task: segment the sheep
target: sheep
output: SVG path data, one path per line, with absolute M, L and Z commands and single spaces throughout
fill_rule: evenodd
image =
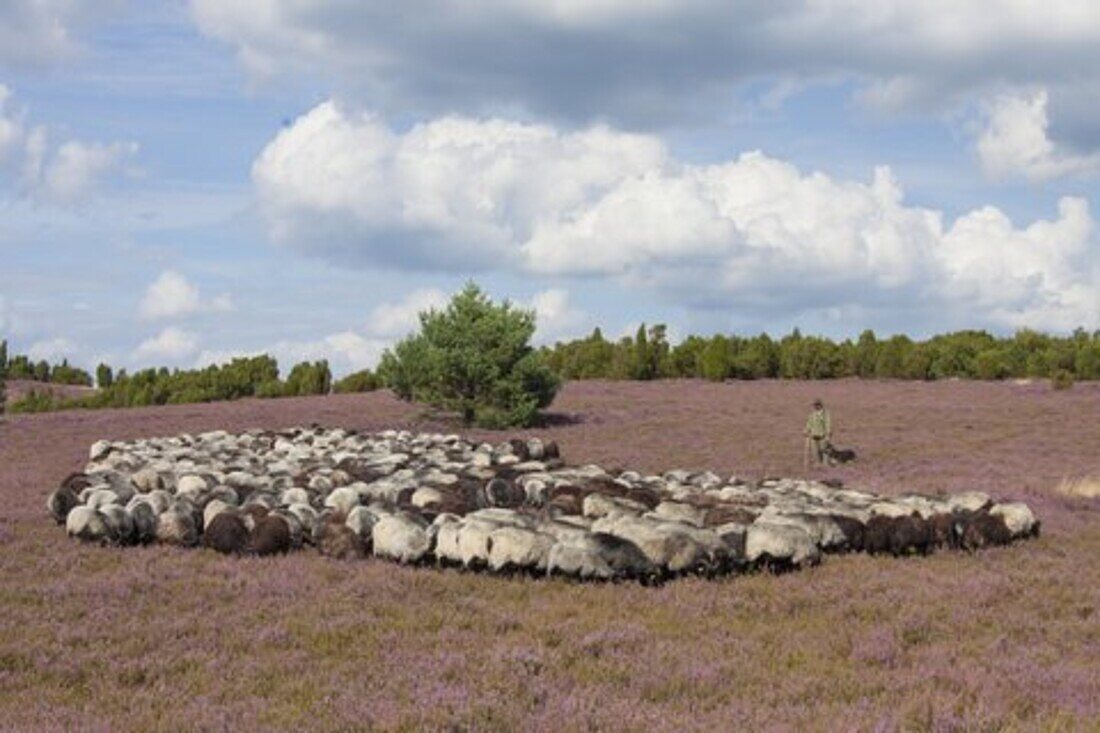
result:
M 156 539 L 157 516 L 149 503 L 139 500 L 130 503 L 126 508 L 134 520 L 134 541 L 139 544 L 147 544 Z
M 230 505 L 219 499 L 213 499 L 207 503 L 203 510 L 203 527 L 205 532 L 215 517 L 222 513 L 234 509 Z
M 807 532 L 796 526 L 777 524 L 766 521 L 756 520 L 745 532 L 745 560 L 752 564 L 760 564 L 776 569 L 783 569 L 789 566 L 797 567 L 817 564 L 821 557 L 820 549 L 815 545 Z
M 58 524 L 64 524 L 68 515 L 72 509 L 79 505 L 79 500 L 77 495 L 72 488 L 62 485 L 49 494 L 47 498 L 46 505 L 49 512 Z
M 320 525 L 320 533 L 315 535 L 314 542 L 322 555 L 342 560 L 355 559 L 360 559 L 366 556 L 367 551 L 360 536 L 344 524 L 333 522 L 325 522 Z
M 575 545 L 558 542 L 551 547 L 547 559 L 547 575 L 561 575 L 579 578 L 585 580 L 610 580 L 615 577 L 615 573 L 596 547 L 584 545 Z
M 913 551 L 926 556 L 935 545 L 935 534 L 930 524 L 915 512 L 908 515 L 896 517 L 877 515 L 870 518 L 866 525 L 864 533 L 864 550 L 872 554 L 889 553 L 897 557 Z
M 989 509 L 989 515 L 1001 517 L 1013 537 L 1021 537 L 1038 536 L 1040 529 L 1040 524 L 1028 506 L 1023 503 L 1016 502 L 1012 503 L 998 504 Z
M 287 520 L 284 516 L 271 513 L 258 520 L 249 535 L 248 548 L 251 553 L 262 556 L 287 553 L 291 548 L 292 544 L 291 529 Z
M 514 482 L 497 477 L 490 480 L 484 487 L 484 492 L 488 505 L 493 507 L 514 508 L 522 505 L 526 499 L 526 491 Z
M 455 515 L 447 514 L 441 514 L 434 519 L 428 533 L 433 537 L 435 558 L 441 564 L 462 565 L 462 557 L 459 547 L 459 534 L 465 520 Z
M 107 527 L 109 541 L 119 545 L 128 545 L 133 543 L 136 539 L 135 523 L 130 513 L 123 507 L 117 504 L 110 504 L 99 510 Z
M 102 514 L 90 507 L 82 505 L 74 507 L 66 516 L 66 531 L 68 535 L 85 541 L 91 541 L 106 542 L 109 538 L 109 530 Z
M 733 523 L 747 525 L 753 524 L 758 515 L 741 505 L 724 503 L 715 506 L 707 510 L 703 522 L 704 527 L 711 528 Z
M 121 503 L 120 498 L 115 492 L 109 489 L 95 489 L 87 497 L 84 503 L 88 506 L 94 509 L 100 509 L 112 504 L 117 505 Z
M 1003 516 L 991 514 L 985 510 L 971 513 L 959 513 L 957 517 L 956 530 L 958 537 L 958 544 L 961 549 L 971 552 L 989 546 L 1004 545 L 1010 543 L 1013 538 L 1012 532 L 1007 525 Z
M 342 487 L 334 490 L 326 497 L 323 503 L 325 507 L 331 508 L 347 514 L 356 506 L 360 505 L 360 496 L 355 490 L 349 487 Z
M 458 531 L 457 542 L 457 548 L 460 561 L 464 567 L 475 569 L 485 567 L 488 563 L 488 558 L 491 547 L 491 533 L 501 526 L 498 522 L 476 517 L 468 516 L 462 523 Z
M 687 503 L 663 501 L 653 510 L 652 515 L 656 518 L 663 521 L 674 521 L 681 522 L 702 528 L 707 514 L 706 509 L 693 506 Z
M 605 495 L 601 493 L 591 493 L 584 497 L 582 504 L 582 514 L 586 517 L 596 519 L 602 517 L 622 514 L 639 515 L 647 511 L 647 507 L 643 504 L 619 497 Z
M 157 540 L 162 543 L 188 547 L 196 545 L 199 537 L 195 521 L 191 513 L 179 507 L 175 506 L 166 510 L 158 515 L 155 535 Z
M 372 534 L 373 553 L 377 556 L 394 560 L 403 563 L 416 563 L 431 551 L 431 542 L 425 528 L 404 513 L 382 517 L 373 527 Z
M 242 517 L 234 511 L 223 511 L 213 516 L 203 534 L 202 546 L 224 554 L 244 553 L 249 548 L 249 531 Z
M 505 526 L 494 530 L 490 535 L 489 550 L 487 564 L 490 569 L 496 571 L 529 570 L 546 571 L 549 551 L 556 541 L 552 536 L 522 528 Z

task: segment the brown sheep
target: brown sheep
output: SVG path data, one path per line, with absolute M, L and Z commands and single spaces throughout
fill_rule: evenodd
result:
M 922 554 L 928 554 L 932 547 L 932 533 L 927 522 L 915 513 L 912 515 L 897 517 L 874 516 L 867 522 L 864 532 L 864 550 L 871 554 L 890 553 L 895 556 L 905 555 L 912 551 Z
M 720 504 L 708 510 L 704 519 L 704 527 L 711 528 L 731 523 L 747 525 L 752 524 L 756 518 L 755 514 L 738 505 L 728 504 Z
M 1009 544 L 1012 539 L 1012 535 L 1002 517 L 990 514 L 986 511 L 981 511 L 959 519 L 957 526 L 959 546 L 963 549 L 971 552 L 984 547 Z
M 215 516 L 203 533 L 202 542 L 203 546 L 221 553 L 227 554 L 244 552 L 248 548 L 249 540 L 249 533 L 244 521 L 237 513 L 226 511 Z
M 624 498 L 637 502 L 645 506 L 650 510 L 654 509 L 663 501 L 656 491 L 645 487 L 633 487 L 627 491 Z
M 582 514 L 583 508 L 583 499 L 580 494 L 572 493 L 560 493 L 552 498 L 547 506 L 551 513 L 558 512 L 567 515 L 578 515 Z
M 262 556 L 285 553 L 290 550 L 292 542 L 290 529 L 286 520 L 281 516 L 272 514 L 257 521 L 250 535 L 249 542 L 249 549 L 254 553 Z
M 343 560 L 364 558 L 366 554 L 366 550 L 362 541 L 356 533 L 344 524 L 326 521 L 320 525 L 321 529 L 316 544 L 321 554 L 325 556 Z

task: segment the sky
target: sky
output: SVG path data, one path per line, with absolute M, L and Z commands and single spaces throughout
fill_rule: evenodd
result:
M 285 368 L 300 360 L 327 358 L 338 374 L 375 365 L 384 348 L 415 328 L 417 311 L 441 305 L 468 280 L 537 314 L 539 343 L 582 336 L 598 325 L 611 337 L 633 332 L 640 323 L 666 323 L 674 340 L 692 333 L 808 332 L 844 339 L 865 329 L 922 336 L 957 329 L 1072 331 L 1100 329 L 1100 186 L 1100 5 L 1072 0 L 876 0 L 404 0 L 99 0 L 0 0 L 0 332 L 17 352 L 84 365 L 193 367 L 266 351 Z

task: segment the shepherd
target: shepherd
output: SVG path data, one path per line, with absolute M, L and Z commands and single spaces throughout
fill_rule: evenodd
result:
M 831 418 L 821 399 L 815 399 L 813 403 L 813 409 L 808 418 L 804 432 L 806 440 L 804 463 L 808 470 L 811 459 L 818 464 L 824 464 L 826 459 L 825 449 L 831 439 Z

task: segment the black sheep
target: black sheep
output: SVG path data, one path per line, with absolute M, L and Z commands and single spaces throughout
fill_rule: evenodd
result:
M 864 543 L 865 527 L 863 523 L 852 517 L 834 514 L 829 516 L 836 524 L 844 535 L 846 540 L 846 549 L 857 552 L 864 550 Z

